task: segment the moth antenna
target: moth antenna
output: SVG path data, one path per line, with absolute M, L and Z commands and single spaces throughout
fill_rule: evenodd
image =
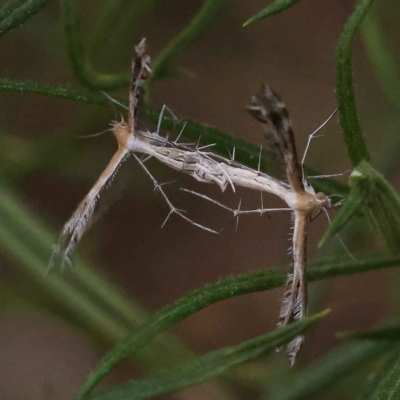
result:
M 314 138 L 320 137 L 323 135 L 316 136 L 317 133 L 334 117 L 338 110 L 337 106 L 335 109 L 327 119 L 313 132 L 308 136 L 308 140 L 303 155 L 301 162 L 301 164 L 303 179 L 305 179 L 304 166 L 306 157 L 308 153 L 311 142 Z
M 324 175 L 309 176 L 306 178 L 311 179 L 322 179 L 326 178 L 342 176 L 350 172 L 351 172 L 351 170 L 347 170 L 341 173 L 332 174 Z
M 107 93 L 103 91 L 100 92 L 110 101 L 110 102 L 115 104 L 127 110 L 129 109 L 129 107 L 123 104 L 111 96 Z
M 104 130 L 104 131 L 93 134 L 87 135 L 76 135 L 72 137 L 78 138 L 82 138 L 84 139 L 91 138 L 99 136 L 108 132 L 112 132 L 112 129 L 108 128 L 110 129 Z

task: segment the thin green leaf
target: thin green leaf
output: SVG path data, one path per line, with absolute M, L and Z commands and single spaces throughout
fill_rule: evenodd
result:
M 161 310 L 155 314 L 145 323 L 120 342 L 103 358 L 84 383 L 77 398 L 82 398 L 93 390 L 96 385 L 120 362 L 134 354 L 149 343 L 157 334 L 180 322 L 189 316 L 214 303 L 224 300 L 228 298 L 281 286 L 284 280 L 284 276 L 275 270 L 269 270 L 263 272 L 251 274 L 253 276 L 240 276 L 224 280 L 211 285 L 208 285 L 199 290 L 180 299 L 173 304 Z
M 259 147 L 243 140 L 230 137 L 229 135 L 218 130 L 193 121 L 186 121 L 184 135 L 188 138 L 195 141 L 199 140 L 201 144 L 206 145 L 216 143 L 216 149 L 225 155 L 234 148 L 236 149 L 236 160 L 245 164 L 251 167 L 258 167 Z M 32 93 L 87 103 L 100 106 L 109 106 L 110 102 L 105 96 L 89 89 L 81 88 L 74 88 L 67 86 L 56 86 L 42 85 L 27 80 L 21 81 L 0 78 L 0 91 L 7 91 L 21 93 L 21 94 Z M 148 108 L 141 111 L 140 116 L 145 120 L 153 124 L 157 124 L 159 119 L 160 110 L 152 108 Z M 164 114 L 162 125 L 165 129 L 175 129 L 176 121 L 169 115 Z M 116 97 L 116 100 L 124 106 L 128 104 L 125 99 Z M 125 110 L 122 106 L 120 110 Z
M 369 11 L 361 27 L 361 35 L 363 40 L 371 63 L 379 83 L 390 102 L 400 110 L 400 76 L 398 63 L 389 47 L 385 39 L 382 28 L 376 8 Z M 385 175 L 397 176 L 399 147 L 400 143 L 399 136 L 395 129 L 392 136 L 385 135 L 383 138 L 384 147 L 377 165 L 381 171 L 385 171 Z
M 326 242 L 328 240 L 338 234 L 355 215 L 359 214 L 364 201 L 367 194 L 365 192 L 359 185 L 356 185 L 351 188 L 350 194 L 346 201 L 346 203 L 342 206 L 332 222 L 324 234 L 324 235 L 317 246 L 322 247 Z
M 247 361 L 250 361 L 268 353 L 283 345 L 304 331 L 319 319 L 327 314 L 329 310 L 323 312 L 307 318 L 271 332 L 271 333 L 248 340 L 236 346 L 223 348 L 206 354 L 192 361 L 177 366 L 169 370 L 166 370 L 144 379 L 138 380 L 134 380 L 120 386 L 112 387 L 88 397 L 93 400 L 126 400 L 131 399 L 142 400 L 161 395 L 176 392 L 201 383 L 213 376 L 221 373 L 234 366 Z M 75 399 L 82 399 L 79 396 Z
M 0 37 L 11 30 L 19 27 L 25 22 L 34 16 L 44 8 L 49 2 L 49 0 L 10 0 L 0 8 Z
M 26 0 L 10 0 L 5 2 L 0 9 L 0 21 L 1 21 L 8 17 L 20 7 L 26 3 Z
M 14 261 L 14 266 L 22 271 L 20 281 L 24 281 L 35 285 L 35 290 L 40 289 L 42 298 L 47 296 L 52 312 L 56 311 L 64 317 L 69 316 L 70 320 L 88 332 L 97 339 L 108 344 L 114 344 L 126 336 L 128 332 L 145 321 L 147 317 L 146 313 L 135 303 L 131 296 L 127 298 L 120 289 L 110 284 L 107 279 L 101 278 L 98 273 L 93 272 L 83 264 L 78 262 L 76 268 L 71 269 L 62 275 L 58 274 L 46 275 L 46 270 L 55 236 L 34 216 L 27 211 L 26 205 L 22 204 L 12 192 L 0 186 L 0 247 L 3 257 Z M 158 369 L 161 363 L 166 367 L 174 364 L 174 358 L 181 360 L 187 359 L 192 353 L 182 345 L 171 335 L 163 336 L 155 347 L 151 346 L 144 353 L 140 353 L 138 360 L 144 367 Z
M 382 29 L 377 12 L 375 10 L 371 10 L 365 18 L 361 27 L 361 35 L 365 45 L 368 55 L 381 86 L 390 101 L 400 109 L 400 100 L 399 96 L 400 90 L 400 80 L 399 67 L 383 36 Z
M 80 397 L 90 393 L 99 382 L 119 363 L 134 354 L 153 340 L 156 335 L 201 310 L 217 302 L 233 297 L 255 292 L 269 290 L 283 285 L 285 278 L 280 270 L 269 269 L 264 271 L 228 278 L 202 288 L 178 300 L 173 304 L 161 310 L 148 319 L 148 321 L 132 332 L 115 346 L 99 363 L 89 376 L 81 389 Z M 307 272 L 307 279 L 312 281 L 334 276 L 345 275 L 394 266 L 400 263 L 400 256 L 392 259 L 370 255 L 362 259 L 360 258 L 356 261 L 340 258 L 316 262 L 310 265 Z
M 348 154 L 354 168 L 363 160 L 369 161 L 370 157 L 364 140 L 362 134 L 360 124 L 358 118 L 352 77 L 353 73 L 351 64 L 352 44 L 356 33 L 373 0 L 361 0 L 356 9 L 347 22 L 341 35 L 337 49 L 336 62 L 336 94 L 339 107 L 340 117 L 340 122 L 343 132 L 344 140 L 346 144 Z
M 243 27 L 245 27 L 256 21 L 260 20 L 273 15 L 280 13 L 289 8 L 298 2 L 300 0 L 275 0 L 274 2 L 254 15 L 246 21 L 243 25 Z
M 69 86 L 59 85 L 45 85 L 30 81 L 31 80 L 15 80 L 3 78 L 0 78 L 0 91 L 13 92 L 23 94 L 30 93 L 48 96 L 87 103 L 101 106 L 108 106 L 111 102 L 104 96 L 95 91 L 84 88 L 74 88 Z
M 153 73 L 149 77 L 146 85 L 148 89 L 147 94 L 149 94 L 152 83 L 164 75 L 163 69 L 170 69 L 169 65 L 171 61 L 176 55 L 178 53 L 192 44 L 200 35 L 211 21 L 215 18 L 221 7 L 225 4 L 226 0 L 204 0 L 204 4 L 196 15 L 184 29 L 181 33 L 176 36 L 163 50 L 159 56 L 154 60 L 152 69 Z
M 363 192 L 362 196 L 364 196 L 363 209 L 372 227 L 388 250 L 396 253 L 400 251 L 400 198 L 398 194 L 382 175 L 373 169 L 367 162 L 363 162 L 353 172 L 350 178 L 352 186 L 357 187 Z
M 386 361 L 382 367 L 371 376 L 369 380 L 365 383 L 361 394 L 356 400 L 381 400 L 388 399 L 394 400 L 400 398 L 400 387 L 399 383 L 400 369 L 400 348 L 398 345 L 392 352 L 391 356 Z
M 391 340 L 400 341 L 400 322 L 394 322 L 383 325 L 383 326 L 378 328 L 367 330 L 351 332 L 341 332 L 336 334 L 338 338 L 347 339 L 357 339 L 378 340 L 382 339 L 387 340 Z
M 155 3 L 160 0 L 139 0 L 133 2 L 129 0 L 104 0 L 99 4 L 97 14 L 94 22 L 94 26 L 87 40 L 87 56 L 93 59 L 106 48 L 108 50 L 109 45 L 112 45 L 112 41 L 115 36 L 116 29 L 120 32 L 127 32 L 126 25 L 129 19 L 129 37 L 137 37 L 136 31 L 143 30 L 143 22 L 149 19 L 154 11 Z M 114 23 L 118 20 L 118 24 Z
M 104 0 L 98 5 L 96 18 L 94 20 L 94 26 L 87 39 L 88 47 L 88 51 L 95 56 L 103 49 L 104 45 L 109 39 L 113 27 L 115 23 L 125 11 L 125 7 L 127 6 L 128 0 Z M 147 4 L 152 4 L 152 1 L 148 1 Z
M 290 384 L 281 385 L 272 389 L 269 398 L 275 400 L 303 400 L 308 399 L 313 395 L 334 385 L 337 384 L 338 380 L 346 377 L 352 372 L 379 356 L 389 351 L 393 348 L 393 343 L 385 341 L 367 341 L 369 342 L 353 343 L 334 350 L 326 356 L 297 374 L 290 379 Z
M 307 268 L 307 278 L 309 281 L 313 281 L 340 276 L 349 275 L 396 266 L 400 266 L 400 256 L 390 257 L 386 257 L 379 254 L 369 254 L 365 255 L 355 255 L 356 260 L 349 260 L 349 256 L 343 257 L 337 257 L 310 263 Z
M 116 74 L 102 74 L 95 71 L 86 55 L 86 50 L 80 34 L 79 24 L 77 14 L 76 0 L 61 0 L 62 17 L 63 21 L 64 31 L 67 43 L 69 58 L 75 74 L 81 84 L 92 89 L 109 90 L 120 88 L 128 87 L 130 80 L 130 74 L 126 73 Z
M 352 189 L 346 203 L 341 209 L 330 226 L 325 233 L 319 245 L 320 247 L 330 238 L 336 234 L 356 215 L 363 211 L 373 229 L 377 234 L 388 251 L 396 252 L 400 251 L 400 198 L 398 194 L 382 175 L 376 171 L 366 162 L 362 162 L 353 172 L 350 177 Z

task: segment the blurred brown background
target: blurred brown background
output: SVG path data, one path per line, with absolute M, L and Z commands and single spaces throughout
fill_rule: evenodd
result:
M 154 106 L 168 105 L 179 116 L 204 123 L 256 144 L 262 144 L 261 128 L 245 113 L 244 106 L 263 81 L 271 85 L 285 101 L 293 121 L 299 154 L 303 152 L 308 135 L 324 121 L 335 107 L 334 78 L 335 50 L 343 25 L 353 10 L 354 2 L 341 0 L 303 1 L 284 13 L 244 28 L 240 27 L 247 18 L 266 5 L 263 0 L 228 2 L 217 18 L 196 43 L 177 57 L 176 64 L 188 68 L 196 77 L 166 80 L 155 84 L 151 99 Z M 150 312 L 154 312 L 197 288 L 223 277 L 272 266 L 287 266 L 289 215 L 276 213 L 271 218 L 254 216 L 241 218 L 236 234 L 234 218 L 222 210 L 179 191 L 181 186 L 200 191 L 234 207 L 241 197 L 244 208 L 259 207 L 259 194 L 240 190 L 236 196 L 197 183 L 152 161 L 147 165 L 160 182 L 177 181 L 165 188 L 175 205 L 188 211 L 192 218 L 222 232 L 216 236 L 199 230 L 174 216 L 160 229 L 168 211 L 162 197 L 153 192 L 152 184 L 134 161 L 129 160 L 115 190 L 119 198 L 83 238 L 76 253 L 88 260 Z M 43 153 L 36 169 L 20 175 L 12 184 L 25 204 L 49 224 L 56 234 L 95 181 L 116 149 L 115 139 L 110 135 L 84 140 L 73 137 L 103 131 L 115 116 L 113 109 L 26 94 L 1 93 L 1 131 L 21 139 L 25 145 L 46 138 L 64 143 L 67 155 L 59 145 L 60 155 Z M 70 399 L 105 350 L 76 328 L 9 295 L 3 305 L 0 327 L 0 399 Z M 384 320 L 389 314 L 387 272 L 382 271 L 310 285 L 312 311 L 332 308 L 332 314 L 308 335 L 299 362 L 305 364 L 316 359 L 335 345 L 334 331 L 367 327 Z M 57 3 L 52 4 L 27 23 L 2 38 L 1 76 L 17 79 L 28 79 L 47 84 L 77 84 L 68 62 Z M 199 354 L 236 343 L 274 329 L 283 291 L 275 290 L 267 293 L 244 296 L 217 304 L 195 315 L 172 330 Z M 173 0 L 157 3 L 138 25 L 129 22 L 135 7 L 129 6 L 94 59 L 94 64 L 101 72 L 128 71 L 133 46 L 139 37 L 147 36 L 149 53 L 154 57 L 186 25 L 201 5 L 200 1 Z M 374 161 L 378 162 L 385 150 L 385 135 L 397 134 L 398 116 L 380 88 L 359 37 L 354 44 L 354 75 L 360 119 Z M 324 128 L 325 137 L 313 141 L 307 163 L 325 174 L 342 172 L 350 168 L 337 119 Z M 385 35 L 394 51 L 398 50 L 397 25 L 399 10 L 390 2 L 379 9 L 385 24 Z M 316 245 L 328 222 L 321 216 L 311 226 L 309 236 L 309 260 L 329 254 L 328 248 L 317 251 Z M 89 37 L 92 19 L 98 6 L 96 0 L 79 3 L 84 37 Z M 181 398 L 218 399 L 222 395 L 206 385 L 182 392 Z M 140 373 L 128 363 L 107 381 L 116 384 Z M 0 259 L 3 275 L 17 285 L 20 277 L 6 256 Z M 68 158 L 62 169 L 52 168 L 48 159 Z M 264 196 L 264 205 L 274 207 L 282 204 L 271 196 Z M 239 391 L 235 398 L 248 398 L 248 393 Z M 390 271 L 394 287 L 399 276 Z M 274 362 L 282 362 L 281 357 L 273 355 Z M 391 174 L 393 184 L 399 178 Z M 274 364 L 265 362 L 266 370 Z M 376 246 L 372 240 L 367 246 Z

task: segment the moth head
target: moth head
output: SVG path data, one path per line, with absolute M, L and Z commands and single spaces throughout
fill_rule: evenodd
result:
M 326 208 L 331 208 L 331 202 L 330 198 L 323 193 L 321 192 L 319 192 L 315 194 L 315 197 L 321 207 Z

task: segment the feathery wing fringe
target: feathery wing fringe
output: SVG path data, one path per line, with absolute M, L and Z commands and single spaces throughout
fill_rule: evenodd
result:
M 280 327 L 292 322 L 303 319 L 307 313 L 307 283 L 305 275 L 306 259 L 306 239 L 307 217 L 301 213 L 295 212 L 293 239 L 293 273 L 288 274 L 286 288 L 280 313 L 278 326 Z M 285 352 L 288 356 L 292 367 L 295 362 L 296 356 L 304 340 L 304 336 L 298 336 L 286 345 Z
M 115 154 L 108 165 L 95 184 L 79 205 L 74 213 L 64 226 L 58 241 L 57 245 L 54 246 L 52 255 L 49 264 L 48 271 L 59 264 L 63 268 L 66 264 L 70 264 L 70 256 L 73 250 L 80 240 L 86 230 L 90 227 L 95 209 L 102 192 L 110 187 L 121 165 L 129 156 L 129 154 L 126 149 L 120 148 Z
M 286 291 L 283 299 L 282 306 L 280 311 L 278 327 L 281 327 L 295 321 L 300 320 L 306 316 L 306 303 L 304 300 L 307 295 L 306 281 L 297 274 L 295 273 L 290 273 L 287 278 L 286 287 Z M 285 352 L 288 356 L 291 364 L 293 366 L 295 362 L 296 356 L 301 347 L 305 337 L 302 335 L 297 337 L 287 344 L 285 348 Z

